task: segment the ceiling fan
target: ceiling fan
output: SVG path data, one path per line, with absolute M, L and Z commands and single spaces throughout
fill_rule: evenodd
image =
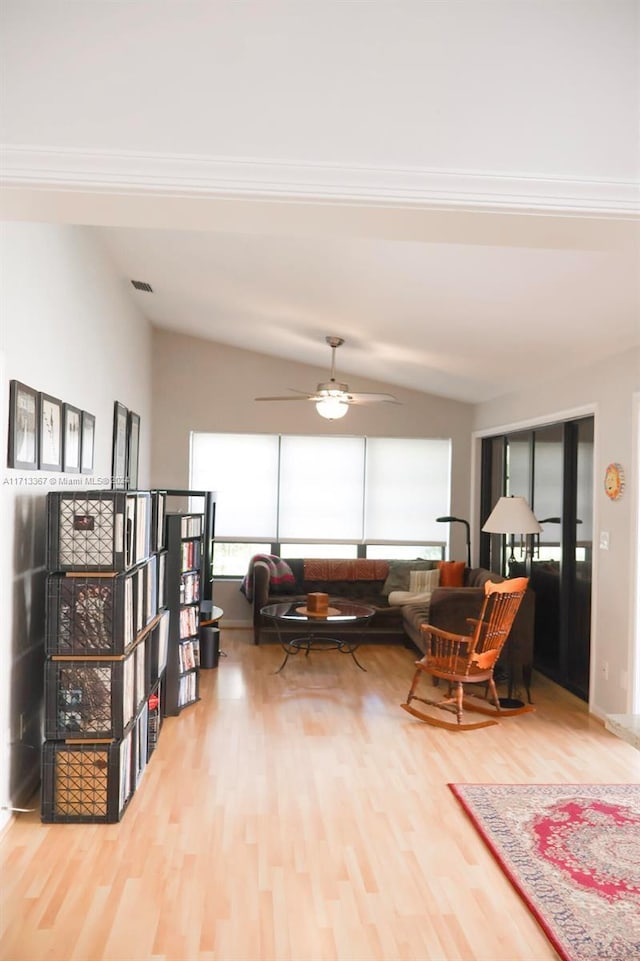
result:
M 361 393 L 351 392 L 347 384 L 335 381 L 335 350 L 344 343 L 344 339 L 336 336 L 327 336 L 325 340 L 332 350 L 331 372 L 329 381 L 318 384 L 315 392 L 311 393 L 300 391 L 290 388 L 296 396 L 256 397 L 255 401 L 310 401 L 315 403 L 317 412 L 325 418 L 330 420 L 342 418 L 346 413 L 350 405 L 361 405 L 384 402 L 389 403 L 400 403 L 393 395 L 385 393 Z

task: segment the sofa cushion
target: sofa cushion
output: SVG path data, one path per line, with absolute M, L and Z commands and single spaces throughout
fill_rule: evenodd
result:
M 420 650 L 424 653 L 425 647 L 424 639 L 421 633 L 421 625 L 430 622 L 430 599 L 425 601 L 405 604 L 402 608 L 402 616 L 403 626 L 406 632 Z
M 438 568 L 431 570 L 411 570 L 409 581 L 409 593 L 424 593 L 432 591 L 439 586 L 440 578 L 440 572 Z
M 425 592 L 399 591 L 392 591 L 388 596 L 388 602 L 390 606 L 396 606 L 413 605 L 419 603 L 426 603 L 430 602 L 432 591 L 423 591 Z
M 393 560 L 389 561 L 389 572 L 383 587 L 382 592 L 386 596 L 392 591 L 408 591 L 411 571 L 424 570 L 431 570 L 436 566 L 436 562 L 432 560 L 418 559 L 412 560 Z
M 438 566 L 440 574 L 440 586 L 445 587 L 464 587 L 465 562 L 443 561 L 439 561 Z
M 486 581 L 499 582 L 505 580 L 502 576 L 494 572 L 481 568 L 473 568 L 465 570 L 465 576 L 464 587 L 484 588 Z
M 318 591 L 328 593 L 333 597 L 345 597 L 356 602 L 368 604 L 375 606 L 387 606 L 387 599 L 382 593 L 383 581 L 332 581 L 328 582 L 321 580 L 304 580 L 300 586 L 299 593 L 305 594 Z

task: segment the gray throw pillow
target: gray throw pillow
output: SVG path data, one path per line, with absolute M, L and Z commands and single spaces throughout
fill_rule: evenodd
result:
M 389 560 L 389 572 L 382 589 L 382 594 L 386 596 L 392 591 L 409 591 L 410 572 L 417 570 L 433 570 L 437 564 L 435 560 L 415 559 L 413 560 Z

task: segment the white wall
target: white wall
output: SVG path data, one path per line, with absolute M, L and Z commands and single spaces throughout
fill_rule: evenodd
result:
M 154 328 L 153 337 L 153 395 L 154 421 L 158 426 L 153 437 L 151 476 L 153 486 L 180 488 L 188 486 L 189 431 L 219 431 L 240 432 L 452 438 L 452 488 L 451 511 L 455 516 L 468 517 L 472 405 L 358 378 L 358 390 L 391 392 L 402 402 L 402 406 L 381 404 L 370 407 L 351 407 L 345 418 L 335 422 L 323 421 L 310 403 L 256 403 L 254 397 L 286 394 L 289 387 L 306 390 L 327 379 L 326 368 L 317 368 L 172 333 Z M 234 583 L 231 587 L 216 585 L 216 601 L 226 610 L 225 623 L 247 617 L 247 606 Z M 450 531 L 443 525 L 443 540 L 451 532 L 451 557 L 467 557 L 463 525 L 453 524 Z
M 15 379 L 96 415 L 95 468 L 85 483 L 99 487 L 110 487 L 113 404 L 116 399 L 141 415 L 140 487 L 148 485 L 151 426 L 151 338 L 149 324 L 136 311 L 92 236 L 84 228 L 3 222 L 0 233 L 0 261 L 2 268 L 0 367 L 0 424 L 2 451 L 7 450 L 9 380 Z M 43 679 L 45 556 L 44 522 L 47 491 L 58 489 L 66 483 L 64 475 L 8 469 L 2 454 L 0 572 L 1 605 L 0 642 L 0 807 L 25 801 L 24 773 L 34 756 L 39 765 Z M 0 827 L 9 815 L 0 810 Z
M 640 349 L 604 359 L 599 364 L 567 375 L 560 380 L 547 382 L 542 376 L 538 388 L 480 405 L 475 409 L 474 428 L 484 435 L 510 427 L 557 421 L 577 410 L 592 410 L 595 416 L 594 475 L 594 547 L 590 707 L 595 714 L 625 713 L 631 710 L 632 684 L 634 661 L 640 659 L 634 636 L 634 574 L 636 567 L 635 508 L 638 479 L 632 472 L 634 464 L 634 394 L 640 387 Z M 603 484 L 605 468 L 613 460 L 626 466 L 627 490 L 620 500 L 612 501 L 605 495 Z M 600 531 L 609 532 L 609 550 L 599 550 Z M 603 673 L 603 662 L 608 662 L 608 680 Z M 472 490 L 478 487 L 477 477 Z

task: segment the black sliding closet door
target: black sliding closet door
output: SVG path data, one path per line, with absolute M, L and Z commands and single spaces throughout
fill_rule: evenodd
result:
M 583 699 L 588 700 L 590 646 L 593 485 L 593 417 L 588 417 L 483 440 L 481 510 L 483 524 L 500 494 L 524 495 L 544 529 L 539 537 L 529 538 L 526 554 L 518 542 L 515 546 L 516 564 L 506 569 L 510 546 L 502 535 L 481 535 L 480 561 L 482 565 L 501 573 L 514 575 L 527 573 L 536 596 L 534 667 Z

